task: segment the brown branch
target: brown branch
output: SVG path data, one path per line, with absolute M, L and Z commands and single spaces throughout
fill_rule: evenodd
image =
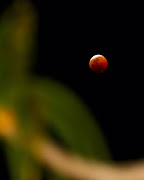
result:
M 39 139 L 36 139 L 32 144 L 32 150 L 36 157 L 38 159 L 47 166 L 61 174 L 63 174 L 69 177 L 79 180 L 144 180 L 144 162 L 135 163 L 128 165 L 124 164 L 122 165 L 108 164 L 92 162 L 88 160 L 85 160 L 81 158 L 71 155 L 65 152 L 53 142 L 45 140 L 43 138 Z

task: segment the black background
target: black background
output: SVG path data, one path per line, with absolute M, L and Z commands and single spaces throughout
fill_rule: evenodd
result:
M 102 129 L 107 139 L 109 146 L 114 158 L 116 161 L 140 159 L 144 157 L 144 153 L 143 140 L 144 136 L 143 125 L 143 71 L 143 42 L 141 18 L 142 17 L 139 10 L 139 14 L 134 12 L 134 7 L 124 6 L 121 4 L 111 4 L 103 2 L 104 1 L 93 3 L 87 2 L 80 4 L 72 2 L 65 3 L 57 2 L 46 4 L 41 1 L 34 1 L 34 4 L 39 13 L 38 44 L 37 60 L 33 72 L 42 76 L 48 76 L 53 78 L 66 85 L 79 95 L 94 114 Z M 89 59 L 96 54 L 102 54 L 107 58 L 109 65 L 105 73 L 101 74 L 97 74 L 91 71 L 89 67 Z M 0 168 L 3 169 L 3 163 L 0 162 L 1 167 Z M 3 5 L 3 9 L 8 6 Z M 1 159 L 4 157 L 0 154 Z

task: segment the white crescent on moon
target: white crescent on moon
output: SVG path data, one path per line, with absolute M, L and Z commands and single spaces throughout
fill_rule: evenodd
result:
M 90 60 L 90 61 L 95 58 L 103 56 L 99 54 L 96 55 L 94 55 Z

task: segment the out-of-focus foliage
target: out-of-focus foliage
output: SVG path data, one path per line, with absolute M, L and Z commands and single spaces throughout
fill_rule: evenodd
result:
M 13 80 L 16 80 L 16 82 L 21 81 L 24 77 L 25 79 L 28 72 L 30 64 L 31 65 L 33 57 L 33 51 L 36 47 L 35 44 L 36 40 L 37 22 L 36 24 L 37 19 L 37 15 L 32 5 L 26 1 L 18 1 L 15 3 L 10 7 L 8 9 L 3 15 L 0 20 L 0 80 L 3 82 L 8 81 L 8 83 Z
M 20 149 L 16 146 L 11 145 L 6 147 L 7 159 L 9 163 L 9 170 L 11 174 L 11 179 L 14 180 L 32 180 L 32 179 L 36 180 L 40 180 L 41 178 L 41 169 L 39 165 L 30 157 L 28 153 L 27 153 L 22 149 Z
M 68 150 L 81 156 L 98 160 L 104 160 L 106 161 L 111 159 L 105 140 L 100 130 L 100 129 L 93 116 L 77 95 L 63 85 L 54 81 L 51 79 L 41 79 L 38 77 L 32 77 L 29 73 L 29 67 L 31 64 L 34 56 L 32 52 L 34 53 L 36 39 L 37 15 L 31 4 L 26 1 L 17 1 L 11 8 L 10 6 L 1 19 L 0 24 L 0 81 L 1 85 L 0 92 L 0 108 L 12 107 L 17 113 L 18 120 L 20 125 L 21 138 L 21 142 L 27 143 L 26 146 L 28 146 L 28 138 L 32 137 L 33 133 L 41 131 L 47 132 L 48 136 L 50 136 L 52 131 L 66 146 Z M 41 170 L 40 165 L 38 166 L 36 162 L 29 156 L 24 149 L 19 148 L 19 144 L 15 145 L 12 141 L 6 148 L 6 150 L 13 180 L 29 180 L 31 179 L 40 180 Z M 64 178 L 53 175 L 50 179 L 59 179 Z M 37 172 L 29 174 L 31 172 Z
M 103 136 L 98 125 L 95 121 L 93 116 L 83 102 L 79 99 L 77 95 L 70 90 L 66 88 L 62 85 L 49 79 L 45 80 L 40 79 L 36 78 L 38 79 L 32 80 L 31 85 L 33 89 L 33 93 L 39 102 L 40 108 L 39 109 L 44 119 L 47 123 L 53 130 L 57 135 L 61 137 L 70 149 L 72 151 L 84 155 L 84 156 L 102 160 L 109 160 L 110 156 Z

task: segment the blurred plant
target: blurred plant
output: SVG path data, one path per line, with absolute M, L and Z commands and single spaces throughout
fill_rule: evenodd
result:
M 37 14 L 31 3 L 23 0 L 24 1 L 17 1 L 10 7 L 9 7 L 0 20 L 0 80 L 1 84 L 0 93 L 0 138 L 5 142 L 5 150 L 7 154 L 7 160 L 9 164 L 12 180 L 29 180 L 33 179 L 38 180 L 42 180 L 42 172 L 45 167 L 48 167 L 52 170 L 49 170 L 48 179 L 56 180 L 61 179 L 70 179 L 69 176 L 73 178 L 90 180 L 91 179 L 103 180 L 107 177 L 118 177 L 112 175 L 120 172 L 104 164 L 100 164 L 103 162 L 111 162 L 111 157 L 104 138 L 99 127 L 91 113 L 81 100 L 70 90 L 63 85 L 50 79 L 46 78 L 42 79 L 30 74 L 30 67 L 34 58 L 34 52 L 37 48 L 36 38 L 37 32 Z M 59 147 L 53 141 L 60 144 L 60 140 L 64 145 L 60 147 L 66 148 L 69 153 L 67 153 Z M 89 163 L 95 160 L 98 164 Z M 81 160 L 82 157 L 88 160 L 87 161 Z
M 79 98 L 71 91 L 66 88 L 62 85 L 49 79 L 41 79 L 30 75 L 30 66 L 34 57 L 33 53 L 37 46 L 36 47 L 37 19 L 37 14 L 32 5 L 27 1 L 16 1 L 3 15 L 0 22 L 0 81 L 2 85 L 0 89 L 0 135 L 11 141 L 11 146 L 19 146 L 19 143 L 24 142 L 24 145 L 27 146 L 27 141 L 35 134 L 46 132 L 49 137 L 51 131 L 64 142 L 70 151 L 89 158 L 109 160 L 110 156 L 102 135 L 99 128 L 95 123 L 94 118 Z M 8 154 L 8 159 L 9 160 L 14 173 L 14 179 L 21 179 L 19 173 L 21 173 L 21 169 L 25 169 L 26 159 L 25 155 L 21 155 L 21 148 L 10 148 L 9 145 L 6 149 Z M 16 114 L 14 116 L 7 110 L 12 109 Z M 16 134 L 16 127 L 18 127 L 19 134 Z M 12 142 L 19 137 L 19 140 L 15 140 L 13 144 Z M 28 159 L 29 166 L 31 164 Z

